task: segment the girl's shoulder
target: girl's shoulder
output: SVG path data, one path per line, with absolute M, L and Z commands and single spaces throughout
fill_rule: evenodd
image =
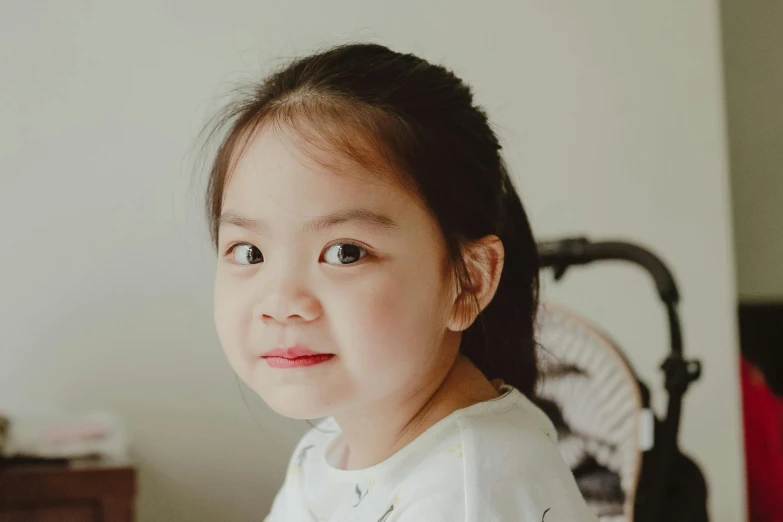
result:
M 506 389 L 506 393 L 499 398 L 459 410 L 455 416 L 459 428 L 442 439 L 428 458 L 423 458 L 399 490 L 400 510 L 410 509 L 411 518 L 400 517 L 400 522 L 419 520 L 425 512 L 430 520 L 462 520 L 470 522 L 493 519 L 510 520 L 557 520 L 594 521 L 576 485 L 573 475 L 559 454 L 555 429 L 548 417 L 531 401 L 515 389 Z M 429 509 L 434 513 L 441 509 L 442 518 L 432 518 Z M 493 499 L 491 505 L 484 500 Z
M 508 386 L 501 397 L 458 410 L 447 419 L 448 424 L 428 438 L 427 442 L 420 441 L 411 461 L 416 463 L 407 470 L 407 485 L 415 484 L 424 491 L 433 489 L 444 491 L 451 487 L 456 491 L 468 492 L 478 484 L 489 487 L 497 481 L 511 481 L 517 485 L 534 485 L 542 471 L 546 470 L 552 476 L 560 476 L 566 483 L 574 481 L 572 475 L 559 453 L 555 428 L 547 416 L 522 393 Z
M 499 397 L 456 412 L 461 437 L 471 443 L 482 446 L 486 444 L 501 443 L 499 447 L 505 447 L 512 445 L 528 447 L 542 445 L 555 448 L 557 444 L 557 431 L 548 416 L 526 396 L 511 386 L 503 385 L 502 389 L 504 393 Z

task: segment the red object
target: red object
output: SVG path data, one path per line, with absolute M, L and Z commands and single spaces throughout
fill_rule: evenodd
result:
M 783 522 L 783 400 L 770 392 L 760 372 L 742 357 L 741 362 L 741 378 L 746 456 L 747 485 L 749 518 L 751 522 Z

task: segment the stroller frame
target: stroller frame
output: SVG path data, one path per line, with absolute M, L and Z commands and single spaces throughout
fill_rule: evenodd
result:
M 632 243 L 617 241 L 590 242 L 585 236 L 538 242 L 539 264 L 541 268 L 553 268 L 555 281 L 561 280 L 570 267 L 608 260 L 631 262 L 642 267 L 652 276 L 659 295 L 667 310 L 670 336 L 670 352 L 661 365 L 665 377 L 664 382 L 668 397 L 666 415 L 656 432 L 657 460 L 652 470 L 644 469 L 650 474 L 649 493 L 636 499 L 635 521 L 658 521 L 665 495 L 665 479 L 671 471 L 673 459 L 678 450 L 677 440 L 681 415 L 682 399 L 690 384 L 701 376 L 701 363 L 697 360 L 686 360 L 683 355 L 683 346 L 680 322 L 677 307 L 680 297 L 673 275 L 661 259 L 648 250 Z

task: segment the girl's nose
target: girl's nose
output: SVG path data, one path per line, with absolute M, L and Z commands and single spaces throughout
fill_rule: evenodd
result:
M 258 301 L 255 316 L 264 322 L 271 322 L 286 323 L 292 321 L 310 322 L 318 318 L 321 313 L 321 307 L 318 300 L 305 286 L 301 281 L 289 276 L 275 284 L 268 285 Z

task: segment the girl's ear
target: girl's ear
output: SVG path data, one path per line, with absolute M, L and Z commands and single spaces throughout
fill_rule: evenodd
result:
M 463 331 L 470 327 L 483 309 L 490 303 L 497 290 L 504 264 L 504 248 L 501 240 L 496 235 L 489 235 L 471 243 L 463 251 L 463 255 L 468 271 L 470 281 L 460 285 L 460 290 L 453 303 L 450 318 L 447 327 L 454 332 Z

